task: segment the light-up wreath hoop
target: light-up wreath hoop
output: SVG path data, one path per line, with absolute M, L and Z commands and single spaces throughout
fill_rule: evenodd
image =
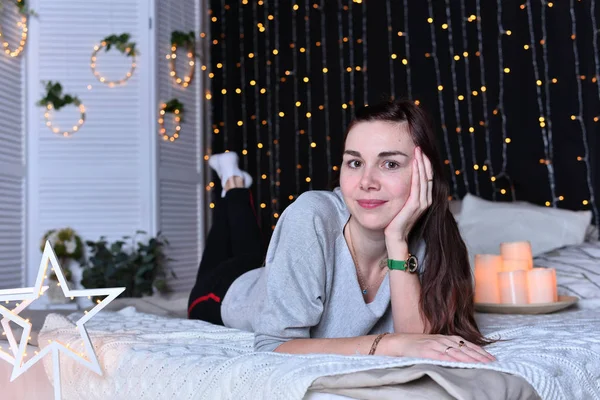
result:
M 0 27 L 0 39 L 2 43 L 2 49 L 5 53 L 11 57 L 16 57 L 20 55 L 23 51 L 26 43 L 28 34 L 27 19 L 27 15 L 35 15 L 32 11 L 27 9 L 26 0 L 16 0 L 12 3 L 14 3 L 18 9 L 18 10 L 21 15 L 21 20 L 17 23 L 17 27 L 21 29 L 21 37 L 19 45 L 15 50 L 11 50 L 10 45 L 5 39 L 3 33 L 1 24 Z M 0 12 L 4 6 L 0 0 Z
M 178 99 L 175 98 L 165 103 L 161 104 L 160 115 L 158 120 L 159 126 L 159 132 L 163 139 L 164 140 L 173 142 L 179 138 L 179 132 L 181 131 L 181 127 L 180 123 L 184 121 L 183 120 L 184 106 Z M 164 122 L 165 115 L 169 113 L 174 114 L 175 125 L 175 132 L 171 134 L 168 134 L 165 127 Z
M 192 31 L 186 33 L 179 31 L 173 31 L 171 35 L 171 54 L 166 55 L 167 60 L 169 60 L 170 74 L 178 85 L 187 88 L 192 82 L 194 77 L 195 71 L 196 45 L 195 38 L 195 33 Z M 186 48 L 189 68 L 187 75 L 182 78 L 177 74 L 176 65 L 177 52 L 178 48 Z
M 94 75 L 100 82 L 112 87 L 123 85 L 131 78 L 136 68 L 136 56 L 139 54 L 135 48 L 136 42 L 129 42 L 130 36 L 127 32 L 119 36 L 115 35 L 111 35 L 103 39 L 100 44 L 95 46 L 91 58 L 90 66 Z M 101 75 L 96 69 L 97 54 L 103 49 L 108 52 L 113 46 L 123 54 L 132 58 L 130 69 L 122 79 L 112 81 Z
M 84 123 L 86 118 L 86 110 L 79 98 L 67 94 L 63 96 L 61 83 L 46 82 L 46 95 L 37 104 L 46 108 L 44 115 L 46 124 L 55 134 L 59 134 L 65 137 L 70 137 L 73 133 L 78 132 Z M 76 125 L 73 125 L 72 130 L 62 130 L 53 124 L 51 113 L 54 110 L 59 110 L 64 107 L 71 104 L 79 108 L 80 117 Z

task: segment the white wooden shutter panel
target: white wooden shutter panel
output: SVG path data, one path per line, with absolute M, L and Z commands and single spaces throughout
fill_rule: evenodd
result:
M 172 31 L 195 32 L 197 40 L 199 36 L 198 26 L 200 19 L 199 2 L 192 0 L 181 0 L 176 2 L 165 0 L 157 0 L 156 28 L 157 48 L 157 86 L 157 102 L 161 103 L 177 97 L 184 105 L 184 120 L 179 138 L 173 142 L 160 140 L 158 151 L 158 209 L 159 227 L 171 244 L 168 254 L 175 260 L 171 265 L 179 278 L 170 281 L 170 286 L 176 291 L 187 291 L 193 286 L 203 246 L 203 200 L 202 159 L 200 95 L 202 91 L 199 66 L 200 62 L 196 60 L 196 74 L 193 83 L 185 89 L 175 84 L 169 74 L 169 63 L 165 56 L 170 53 L 170 39 Z M 187 74 L 188 69 L 185 65 L 187 58 L 185 48 L 177 51 L 177 73 L 181 76 Z M 168 127 L 171 121 L 168 114 L 165 121 Z
M 25 254 L 24 189 L 25 185 L 23 117 L 23 79 L 22 68 L 23 52 L 19 57 L 13 58 L 6 55 L 3 50 L 0 56 L 0 211 L 0 289 L 21 287 L 23 283 L 25 266 Z M 4 37 L 10 42 L 12 50 L 18 44 L 21 32 L 16 25 L 21 18 L 16 9 L 10 2 L 5 2 L 3 11 L 0 17 Z
M 45 230 L 69 226 L 76 230 L 84 240 L 97 240 L 104 235 L 111 241 L 143 229 L 152 235 L 155 221 L 152 174 L 153 154 L 151 115 L 152 55 L 150 44 L 149 9 L 147 0 L 98 0 L 93 2 L 76 0 L 39 1 L 35 9 L 40 16 L 36 37 L 39 48 L 30 50 L 36 54 L 35 66 L 28 77 L 39 97 L 27 99 L 32 114 L 29 151 L 31 190 L 28 197 L 31 202 L 29 252 L 31 260 L 39 259 L 40 253 L 37 245 Z M 90 58 L 94 47 L 107 35 L 129 33 L 140 53 L 135 72 L 125 85 L 112 88 L 98 81 L 90 69 Z M 69 138 L 54 134 L 45 125 L 43 109 L 34 105 L 44 92 L 40 81 L 60 81 L 63 87 L 63 93 L 78 96 L 86 107 L 87 117 L 84 126 Z M 97 71 L 111 80 L 120 80 L 129 70 L 132 60 L 113 48 L 109 52 L 101 51 L 96 58 Z M 71 127 L 78 117 L 77 108 L 68 106 L 54 114 L 53 120 L 62 127 Z

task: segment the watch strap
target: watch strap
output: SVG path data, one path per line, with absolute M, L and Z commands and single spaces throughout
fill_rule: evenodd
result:
M 412 273 L 416 273 L 418 266 L 418 261 L 416 256 L 409 254 L 409 257 L 405 260 L 402 261 L 398 260 L 388 259 L 387 265 L 390 270 L 395 270 L 406 271 Z

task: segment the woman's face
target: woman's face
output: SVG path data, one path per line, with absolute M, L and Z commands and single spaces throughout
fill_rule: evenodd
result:
M 380 121 L 360 122 L 354 125 L 347 135 L 340 176 L 340 186 L 346 204 L 353 218 L 363 227 L 370 230 L 383 230 L 403 207 L 410 193 L 411 175 L 415 146 L 409 133 L 407 123 L 392 123 Z

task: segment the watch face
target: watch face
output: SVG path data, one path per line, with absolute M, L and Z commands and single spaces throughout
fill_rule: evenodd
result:
M 416 256 L 412 255 L 407 259 L 407 263 L 406 267 L 409 272 L 412 273 L 416 272 L 418 267 L 418 261 Z

